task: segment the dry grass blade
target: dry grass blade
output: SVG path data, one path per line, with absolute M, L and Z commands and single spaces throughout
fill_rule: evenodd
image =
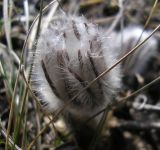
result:
M 19 65 L 20 64 L 20 60 L 17 54 L 12 50 L 10 54 L 12 55 L 14 59 L 17 63 Z
M 90 150 L 95 150 L 96 146 L 97 140 L 98 139 L 100 134 L 101 134 L 103 127 L 104 124 L 106 120 L 108 112 L 110 109 L 105 109 L 103 113 L 102 117 L 99 123 L 97 129 L 96 127 L 96 132 L 90 144 L 89 149 Z
M 40 118 L 39 113 L 40 115 L 40 109 L 37 103 L 36 102 L 35 100 L 34 102 L 34 107 L 36 111 L 36 119 L 35 117 L 36 121 L 36 127 L 37 125 L 36 133 L 39 133 L 41 128 Z M 39 137 L 36 143 L 36 149 L 41 150 L 42 150 L 41 143 L 42 142 L 41 137 Z
M 57 7 L 58 7 L 60 2 L 57 2 L 57 0 L 53 6 L 52 5 L 50 11 L 46 18 L 46 23 L 42 25 L 42 30 L 43 28 L 42 34 L 44 30 L 45 32 L 45 30 L 48 26 L 48 25 L 51 20 L 57 9 Z
M 116 17 L 112 23 L 109 28 L 106 32 L 106 35 L 109 35 L 114 29 L 118 23 L 122 18 L 124 9 L 124 7 L 122 3 L 124 2 L 120 0 L 119 1 L 119 5 L 121 5 L 119 13 L 116 15 Z
M 7 135 L 6 139 L 5 150 L 8 150 L 8 147 L 9 135 L 11 128 L 11 124 L 13 116 L 14 104 L 14 103 L 16 92 L 17 87 L 19 78 L 20 76 L 20 74 L 18 74 L 16 80 L 13 93 L 11 104 L 10 109 L 9 116 L 9 120 L 7 130 Z
M 146 28 L 150 21 L 154 11 L 157 5 L 158 1 L 159 0 L 155 0 L 155 1 L 151 10 L 148 18 L 144 26 L 144 30 Z M 142 34 L 140 37 L 141 39 Z
M 10 38 L 11 26 L 11 18 L 10 17 L 12 16 L 9 16 L 8 7 L 10 9 L 11 6 L 10 6 L 8 1 L 6 0 L 4 0 L 3 3 L 3 13 L 4 17 L 3 15 L 4 21 L 5 30 L 7 42 L 10 52 L 12 50 L 11 37 Z M 12 3 L 10 0 L 11 4 L 12 4 Z
M 123 35 L 124 23 L 124 8 L 123 3 L 124 1 L 123 0 L 119 0 L 119 4 L 121 9 L 121 14 L 120 23 L 121 37 L 121 52 L 123 49 L 123 37 L 124 39 Z
M 16 51 L 11 50 L 10 52 L 10 56 L 13 57 L 14 61 L 18 64 L 20 64 L 20 60 L 18 56 L 15 52 Z M 0 43 L 0 48 L 5 49 L 3 50 L 7 50 L 7 48 L 4 44 Z
M 24 0 L 24 8 L 26 20 L 26 32 L 28 32 L 29 28 L 29 7 L 28 0 Z
M 34 145 L 36 141 L 39 137 L 40 135 L 41 137 L 41 134 L 48 128 L 46 127 L 50 127 L 48 126 L 56 119 L 54 118 L 48 122 L 45 127 L 43 127 L 39 133 L 38 132 L 38 136 L 37 134 L 36 136 L 32 142 L 30 144 L 27 149 L 28 150 L 30 150 L 33 145 Z
M 104 2 L 101 0 L 88 0 L 86 1 L 82 1 L 80 4 L 81 7 L 85 7 L 86 6 L 98 4 Z
M 5 128 L 1 125 L 1 122 L 0 124 L 0 131 L 5 138 L 7 138 L 7 133 L 5 132 L 7 132 Z M 9 143 L 12 147 L 14 144 L 13 140 L 9 137 Z M 20 148 L 16 145 L 15 144 L 15 149 L 18 150 L 23 150 Z
M 13 92 L 13 91 L 7 79 L 5 80 L 4 81 L 5 87 L 7 90 L 8 92 L 9 90 L 9 95 L 12 96 Z M 3 65 L 2 64 L 2 59 L 0 62 L 0 72 L 2 76 L 6 77 L 5 69 Z

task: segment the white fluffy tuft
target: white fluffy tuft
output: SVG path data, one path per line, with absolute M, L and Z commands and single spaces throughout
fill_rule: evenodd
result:
M 41 35 L 38 41 L 35 59 L 33 72 L 32 77 L 32 85 L 33 89 L 45 104 L 46 109 L 49 109 L 49 111 L 53 111 L 59 108 L 59 106 L 64 104 L 74 96 L 81 90 L 88 85 L 88 83 L 94 79 L 104 71 L 114 64 L 116 60 L 111 49 L 108 49 L 108 45 L 105 40 L 106 38 L 100 30 L 99 32 L 98 26 L 94 24 L 90 23 L 83 17 L 79 17 L 63 15 L 59 18 L 51 22 L 48 29 Z M 72 113 L 83 114 L 83 113 L 88 116 L 92 115 L 97 111 L 105 107 L 109 103 L 111 103 L 113 98 L 116 93 L 117 89 L 120 88 L 120 70 L 118 66 L 111 71 L 100 79 L 96 81 L 96 83 L 92 85 L 78 96 L 69 107 L 68 111 Z

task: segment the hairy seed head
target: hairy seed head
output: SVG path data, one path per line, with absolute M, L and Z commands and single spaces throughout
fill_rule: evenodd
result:
M 90 82 L 111 66 L 113 65 L 116 60 L 111 48 L 109 50 L 106 42 L 106 38 L 100 30 L 97 25 L 89 22 L 83 17 L 79 17 L 63 15 L 56 20 L 53 20 L 50 24 L 48 28 L 40 37 L 38 41 L 34 64 L 34 67 L 32 75 L 32 86 L 34 90 L 39 96 L 39 97 L 44 103 L 47 110 L 52 111 L 59 108 L 59 106 L 63 105 L 89 84 Z M 111 71 L 93 84 L 79 95 L 77 97 L 67 109 L 71 113 L 83 114 L 83 113 L 89 116 L 94 113 L 100 109 L 104 108 L 107 104 L 112 102 L 113 97 L 120 86 L 120 72 L 118 66 Z

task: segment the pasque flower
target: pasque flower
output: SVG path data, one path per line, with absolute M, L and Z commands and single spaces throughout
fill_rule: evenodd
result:
M 34 65 L 32 76 L 32 85 L 33 89 L 37 94 L 39 98 L 43 103 L 45 108 L 50 111 L 54 111 L 58 109 L 84 88 L 94 79 L 113 64 L 116 61 L 114 52 L 107 45 L 106 38 L 100 28 L 95 24 L 91 23 L 84 18 L 86 17 L 79 17 L 67 15 L 62 15 L 57 19 L 53 20 L 50 24 L 48 28 L 40 37 L 37 43 L 37 47 L 35 56 Z M 80 117 L 90 116 L 107 105 L 112 102 L 117 90 L 120 86 L 120 71 L 119 67 L 116 67 L 93 84 L 89 88 L 82 92 L 77 97 L 66 109 L 70 113 L 74 114 Z

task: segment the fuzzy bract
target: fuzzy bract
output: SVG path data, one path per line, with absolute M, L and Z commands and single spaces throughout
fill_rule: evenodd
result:
M 33 89 L 37 94 L 43 102 L 46 109 L 50 111 L 54 111 L 60 108 L 60 106 L 64 105 L 71 99 L 80 91 L 84 88 L 94 79 L 98 76 L 104 71 L 113 65 L 116 61 L 115 56 L 111 48 L 110 50 L 106 41 L 106 38 L 101 30 L 97 25 L 89 22 L 83 17 L 79 17 L 67 15 L 62 15 L 57 19 L 52 21 L 49 26 L 46 30 L 40 37 L 38 41 L 35 55 L 34 66 L 32 76 L 32 85 Z M 115 68 L 98 80 L 88 88 L 84 91 L 79 94 L 67 108 L 68 111 L 72 113 L 90 116 L 92 114 L 105 107 L 110 103 L 111 103 L 116 93 L 118 88 L 120 88 L 120 71 L 119 67 L 115 67 Z

